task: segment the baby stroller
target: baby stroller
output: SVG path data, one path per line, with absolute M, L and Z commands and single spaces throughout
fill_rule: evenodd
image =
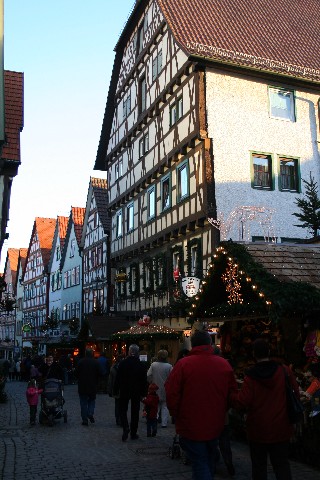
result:
M 59 379 L 46 379 L 44 383 L 43 392 L 41 398 L 41 409 L 39 413 L 39 423 L 42 424 L 46 419 L 49 425 L 53 427 L 54 420 L 59 419 L 63 417 L 65 424 L 67 421 L 67 411 L 63 409 L 65 401 L 63 397 L 63 392 L 62 383 Z

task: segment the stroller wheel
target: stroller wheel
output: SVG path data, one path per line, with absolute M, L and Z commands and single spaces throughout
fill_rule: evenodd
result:
M 63 413 L 64 423 L 67 423 L 67 411 L 64 411 Z
M 54 422 L 54 418 L 52 414 L 51 414 L 48 416 L 48 420 L 49 426 L 53 426 Z
M 42 424 L 44 423 L 44 416 L 42 412 L 40 410 L 39 417 L 39 423 Z

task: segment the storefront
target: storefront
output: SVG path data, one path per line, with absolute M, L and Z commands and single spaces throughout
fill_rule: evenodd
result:
M 141 358 L 149 363 L 150 363 L 160 349 L 164 349 L 168 351 L 168 361 L 173 364 L 175 363 L 178 353 L 182 346 L 183 332 L 161 325 L 150 324 L 146 325 L 141 325 L 137 324 L 129 329 L 113 334 L 110 338 L 112 342 L 112 360 L 114 361 L 117 355 L 121 353 L 126 354 L 130 345 L 132 343 L 139 345 Z

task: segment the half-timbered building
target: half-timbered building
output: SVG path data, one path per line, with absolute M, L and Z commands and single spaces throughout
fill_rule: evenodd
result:
M 1 290 L 0 307 L 0 358 L 11 356 L 13 355 L 13 351 L 15 336 L 15 324 L 16 302 L 16 285 L 17 269 L 19 253 L 19 249 L 13 248 L 8 248 L 3 276 L 4 280 L 3 287 L 5 288 Z
M 24 289 L 22 281 L 23 279 L 23 273 L 25 266 L 28 250 L 27 248 L 20 248 L 17 267 L 16 286 L 16 293 L 15 316 L 16 325 L 15 330 L 15 339 L 16 345 L 19 349 L 19 353 L 22 353 L 22 342 L 23 334 L 22 330 L 23 322 L 23 309 Z
M 58 324 L 61 318 L 62 311 L 61 306 L 62 279 L 61 264 L 61 257 L 64 246 L 67 229 L 69 218 L 64 216 L 58 216 L 57 219 L 49 264 L 48 270 L 50 277 L 49 304 L 49 317 L 57 323 L 56 333 L 59 334 Z
M 85 208 L 79 207 L 71 207 L 67 230 L 63 249 L 60 262 L 60 268 L 62 275 L 62 286 L 61 297 L 62 315 L 60 319 L 60 330 L 62 334 L 68 335 L 70 332 L 70 321 L 72 320 L 80 322 L 82 311 L 82 259 L 80 251 L 80 245 L 84 221 Z
M 83 313 L 86 317 L 90 314 L 102 315 L 108 313 L 110 305 L 108 301 L 108 287 L 110 287 L 110 278 L 108 280 L 107 259 L 110 230 L 110 222 L 107 207 L 108 196 L 107 193 L 107 182 L 103 179 L 91 177 L 88 191 L 85 216 L 81 242 L 81 246 L 83 259 Z
M 50 279 L 48 269 L 56 223 L 56 219 L 48 218 L 36 217 L 31 235 L 22 282 L 24 290 L 23 309 L 23 342 L 30 342 L 34 346 L 38 345 L 43 338 L 42 326 L 46 321 L 48 316 L 49 298 L 49 289 Z
M 175 326 L 183 328 L 189 299 L 182 293 L 181 284 L 185 277 L 194 277 L 202 280 L 220 236 L 231 235 L 235 241 L 271 237 L 280 241 L 306 237 L 307 232 L 296 226 L 297 220 L 291 215 L 297 210 L 295 199 L 303 194 L 303 179 L 308 179 L 310 171 L 316 180 L 320 180 L 319 145 L 319 100 L 320 60 L 317 46 L 320 35 L 320 13 L 317 0 L 294 1 L 274 0 L 263 4 L 258 0 L 249 2 L 188 0 L 181 2 L 170 0 L 141 0 L 136 3 L 115 47 L 115 59 L 97 155 L 95 169 L 107 171 L 108 191 L 108 207 L 112 215 L 110 247 L 117 312 L 134 319 L 147 312 L 155 319 L 167 321 L 176 316 Z M 257 213 L 262 214 L 248 232 L 248 223 Z

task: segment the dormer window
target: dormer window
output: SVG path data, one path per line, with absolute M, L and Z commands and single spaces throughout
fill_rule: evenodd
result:
M 75 253 L 75 239 L 72 239 L 70 249 L 70 258 L 74 257 Z

